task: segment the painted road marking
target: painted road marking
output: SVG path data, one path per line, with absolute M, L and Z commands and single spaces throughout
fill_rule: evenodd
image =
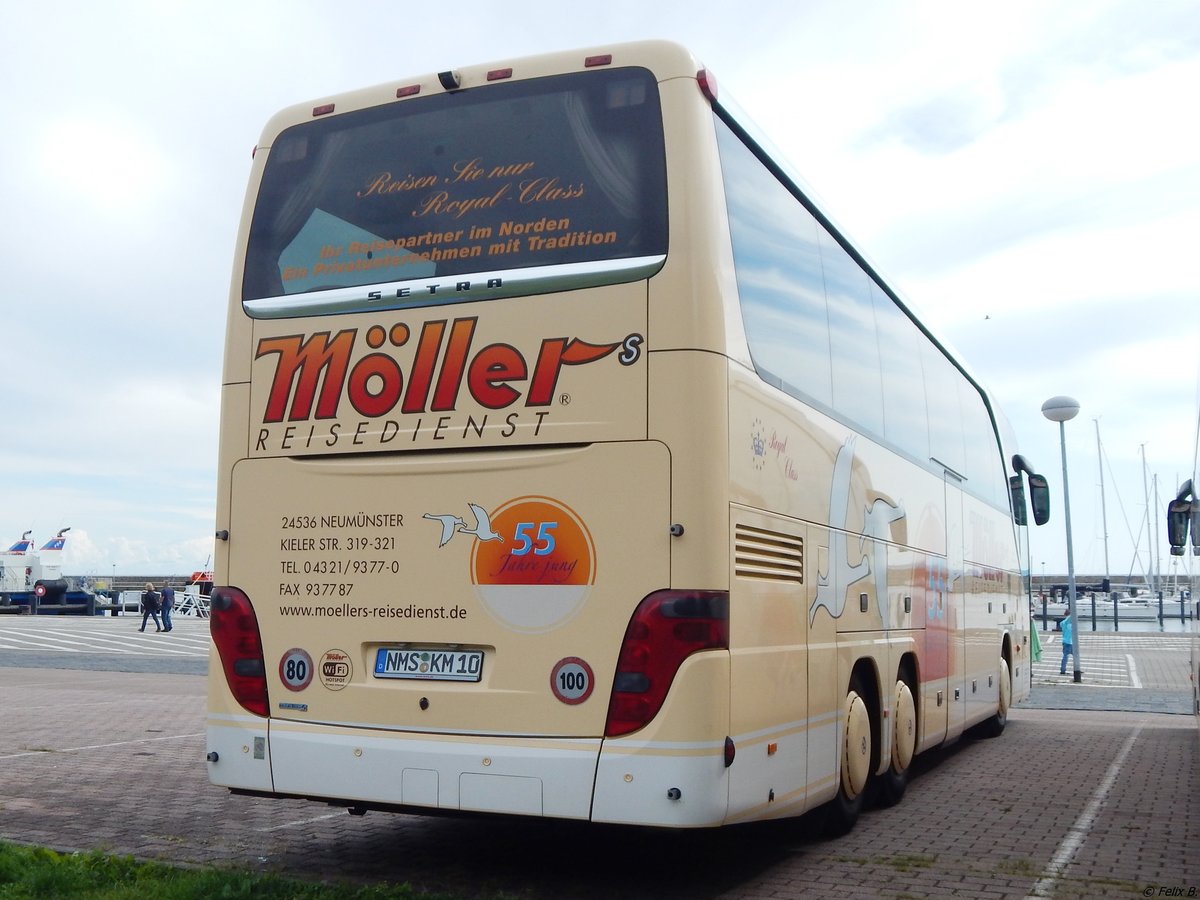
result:
M 105 654 L 205 658 L 209 655 L 210 641 L 207 620 L 176 617 L 175 626 L 169 635 L 137 631 L 139 620 L 135 616 L 106 618 L 97 617 L 15 616 L 0 618 L 0 650 L 64 653 L 101 653 Z
M 1144 727 L 1139 725 L 1132 732 L 1108 769 L 1104 778 L 1093 793 L 1087 805 L 1076 821 L 1072 825 L 1047 866 L 1027 897 L 1042 897 L 1053 896 L 1055 884 L 1066 870 L 1091 828 L 1108 793 L 1114 784 L 1124 762 Z

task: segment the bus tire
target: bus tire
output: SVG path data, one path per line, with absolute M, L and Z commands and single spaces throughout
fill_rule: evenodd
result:
M 985 737 L 992 738 L 999 737 L 1004 731 L 1010 706 L 1012 692 L 1011 677 L 1007 659 L 1002 656 L 999 661 L 999 671 L 998 700 L 997 711 L 993 716 L 981 723 L 978 729 L 979 734 Z
M 852 679 L 845 698 L 842 711 L 843 733 L 839 784 L 836 796 L 826 805 L 825 830 L 835 836 L 846 834 L 853 828 L 864 805 L 871 770 L 872 748 L 871 714 L 860 675 L 856 674 Z
M 917 733 L 916 709 L 911 686 L 901 677 L 896 684 L 893 706 L 891 762 L 888 769 L 879 779 L 878 799 L 881 806 L 895 806 L 903 797 L 907 787 L 911 762 L 915 754 Z

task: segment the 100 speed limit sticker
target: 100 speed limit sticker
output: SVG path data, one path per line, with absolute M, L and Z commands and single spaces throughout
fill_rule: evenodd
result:
M 566 704 L 575 705 L 582 703 L 591 695 L 594 685 L 594 676 L 591 668 L 584 660 L 576 657 L 567 657 L 556 663 L 552 670 L 550 678 L 552 691 L 557 699 Z

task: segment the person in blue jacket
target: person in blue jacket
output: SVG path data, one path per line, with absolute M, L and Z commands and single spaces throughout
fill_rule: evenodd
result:
M 1062 660 L 1060 668 L 1060 674 L 1065 675 L 1068 657 L 1074 655 L 1073 623 L 1069 615 L 1063 617 L 1060 621 L 1060 626 L 1062 634 Z
M 172 611 L 174 606 L 175 592 L 169 581 L 164 583 L 164 585 L 160 595 L 161 599 L 161 605 L 162 627 L 164 632 L 169 632 L 173 629 L 172 616 Z

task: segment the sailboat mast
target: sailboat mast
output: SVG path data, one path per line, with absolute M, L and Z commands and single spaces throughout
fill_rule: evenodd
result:
M 1159 507 L 1158 484 L 1157 474 L 1153 475 L 1154 493 L 1154 505 L 1153 510 L 1154 530 L 1153 554 L 1156 585 L 1158 591 L 1162 591 L 1164 588 L 1161 569 L 1161 558 L 1159 550 L 1159 516 L 1158 511 Z
M 1147 473 L 1148 469 L 1145 456 L 1145 443 L 1141 443 L 1140 448 L 1143 466 L 1143 479 L 1144 499 L 1146 511 L 1145 516 L 1147 544 L 1150 544 L 1150 535 L 1151 523 L 1150 519 L 1151 511 Z M 1153 595 L 1157 591 L 1154 569 L 1154 553 L 1153 548 L 1149 548 L 1148 557 L 1148 585 Z
M 1105 490 L 1103 469 L 1104 469 L 1102 449 L 1098 418 L 1093 420 L 1095 425 L 1097 446 L 1097 454 L 1100 477 L 1102 524 L 1104 555 L 1104 575 L 1107 582 L 1110 578 L 1108 538 Z

